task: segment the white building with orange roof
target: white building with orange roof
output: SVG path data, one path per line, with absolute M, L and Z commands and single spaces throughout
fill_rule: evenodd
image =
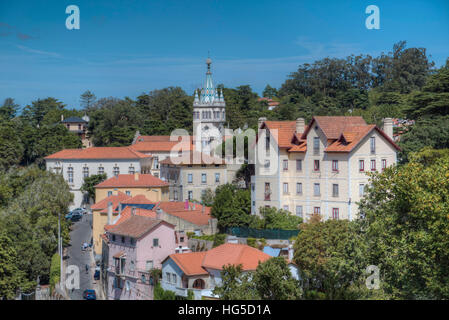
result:
M 251 180 L 252 214 L 258 214 L 261 207 L 274 207 L 287 210 L 306 219 L 312 214 L 319 214 L 325 219 L 353 219 L 357 217 L 358 211 L 357 203 L 363 196 L 365 188 L 369 181 L 367 173 L 383 170 L 388 166 L 396 164 L 399 147 L 393 142 L 392 119 L 385 119 L 383 130 L 373 125 L 368 125 L 361 117 L 315 116 L 307 126 L 302 118 L 292 121 L 267 121 L 263 118 L 259 119 L 259 129 L 257 145 L 258 154 L 254 174 Z
M 221 273 L 223 267 L 229 264 L 234 265 L 242 265 L 242 272 L 255 271 L 259 263 L 261 263 L 271 258 L 271 256 L 255 248 L 246 245 L 226 243 L 208 251 L 202 252 L 195 252 L 179 254 L 170 254 L 162 263 L 162 278 L 161 285 L 163 289 L 172 291 L 179 296 L 186 297 L 190 289 L 194 294 L 195 300 L 208 299 L 219 299 L 212 293 L 214 288 L 222 284 Z
M 137 173 L 145 173 L 149 172 L 152 165 L 152 156 L 138 152 L 129 147 L 93 147 L 84 149 L 66 149 L 45 157 L 46 165 L 46 170 L 61 174 L 69 185 L 71 191 L 74 195 L 74 200 L 70 206 L 71 209 L 77 207 L 85 206 L 88 202 L 87 195 L 80 190 L 85 178 L 91 175 L 105 173 L 109 178 L 123 173 L 131 174 Z

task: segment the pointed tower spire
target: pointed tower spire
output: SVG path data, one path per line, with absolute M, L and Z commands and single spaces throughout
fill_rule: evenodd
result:
M 199 103 L 199 101 L 198 90 L 195 90 L 195 94 L 194 103 Z

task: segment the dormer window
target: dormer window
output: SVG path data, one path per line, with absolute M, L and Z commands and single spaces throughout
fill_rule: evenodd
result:
M 319 154 L 320 152 L 320 141 L 319 137 L 314 137 L 313 142 L 313 146 L 314 154 Z

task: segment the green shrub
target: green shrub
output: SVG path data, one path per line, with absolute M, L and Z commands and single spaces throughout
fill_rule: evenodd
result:
M 60 255 L 57 253 L 55 253 L 52 257 L 51 261 L 50 270 L 50 286 L 51 290 L 53 290 L 55 286 L 55 284 L 59 282 L 60 280 Z

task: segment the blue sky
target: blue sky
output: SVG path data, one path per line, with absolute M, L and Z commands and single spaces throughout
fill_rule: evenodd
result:
M 80 94 L 89 88 L 99 97 L 136 97 L 144 92 L 169 86 L 180 86 L 190 94 L 203 83 L 205 76 L 205 61 L 209 50 L 213 63 L 214 81 L 232 87 L 248 84 L 260 94 L 267 83 L 278 88 L 300 64 L 325 57 L 340 57 L 361 53 L 374 55 L 390 51 L 395 42 L 406 40 L 409 46 L 425 47 L 439 67 L 449 56 L 449 0 L 438 1 L 324 0 L 285 0 L 279 1 L 257 0 L 148 0 L 144 1 L 130 0 L 87 1 L 81 0 L 56 0 L 12 1 L 0 0 L 0 103 L 7 97 L 13 97 L 22 107 L 36 99 L 51 96 L 58 98 L 70 107 L 78 108 Z M 380 30 L 368 30 L 365 26 L 365 7 L 374 4 L 380 8 Z M 67 5 L 76 4 L 80 10 L 80 30 L 68 30 L 65 25 Z

